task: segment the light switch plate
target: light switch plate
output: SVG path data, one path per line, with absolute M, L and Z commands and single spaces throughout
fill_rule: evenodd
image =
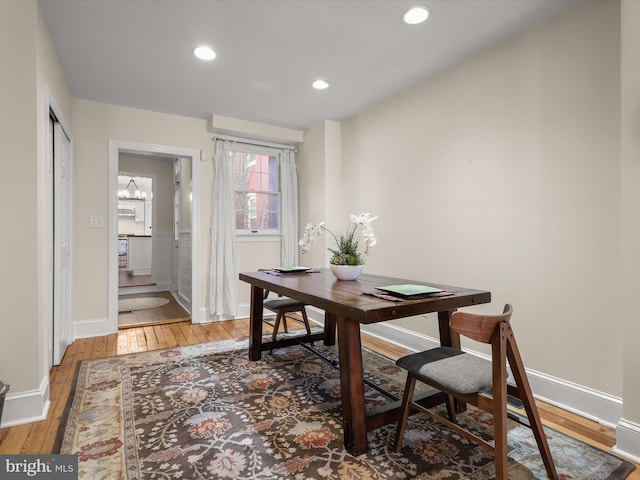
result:
M 89 227 L 92 228 L 102 228 L 104 225 L 104 216 L 93 215 L 91 217 L 90 215 Z

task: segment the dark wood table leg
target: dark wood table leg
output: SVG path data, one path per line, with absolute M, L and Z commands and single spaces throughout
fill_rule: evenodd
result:
M 366 416 L 364 392 L 364 383 L 361 346 L 360 327 L 359 323 L 340 316 L 337 321 L 340 371 L 344 443 L 346 449 L 355 456 L 368 452 Z
M 252 361 L 261 360 L 262 344 L 263 310 L 263 289 L 252 285 L 251 292 L 250 319 L 249 326 L 250 330 L 249 339 L 249 359 Z
M 448 346 L 460 349 L 460 336 L 455 332 L 451 331 L 449 324 L 451 316 L 455 311 L 455 310 L 451 311 L 439 311 L 438 314 L 439 331 L 440 337 L 440 342 L 442 346 Z
M 335 345 L 336 331 L 336 317 L 334 313 L 325 312 L 325 316 L 324 327 L 325 337 L 324 344 L 328 346 Z

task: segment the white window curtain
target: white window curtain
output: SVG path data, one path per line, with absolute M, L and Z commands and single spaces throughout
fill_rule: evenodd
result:
M 295 161 L 295 155 L 293 151 L 288 149 L 284 149 L 281 155 L 280 167 L 281 209 L 281 260 L 282 266 L 296 266 L 298 263 L 298 206 L 297 175 Z
M 211 317 L 221 320 L 235 317 L 238 298 L 238 275 L 236 261 L 235 232 L 235 211 L 232 170 L 232 163 L 229 158 L 228 153 L 232 142 L 225 140 L 217 139 L 215 144 L 214 165 L 214 177 L 212 197 L 211 234 L 211 254 L 209 278 L 209 306 Z

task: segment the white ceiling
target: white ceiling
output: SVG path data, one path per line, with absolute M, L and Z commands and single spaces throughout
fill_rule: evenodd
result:
M 579 0 L 191 0 L 40 0 L 42 10 L 74 97 L 162 112 L 202 118 L 215 114 L 303 130 L 324 119 L 340 121 L 538 22 L 575 5 Z M 428 6 L 432 14 L 425 24 L 410 26 L 400 21 L 404 10 L 418 3 Z M 193 47 L 207 43 L 218 53 L 217 59 L 203 63 L 192 55 Z M 315 91 L 310 83 L 321 77 L 332 85 L 326 91 Z

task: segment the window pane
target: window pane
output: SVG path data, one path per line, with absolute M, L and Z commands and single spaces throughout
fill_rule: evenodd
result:
M 235 192 L 236 218 L 236 229 L 245 230 L 278 230 L 278 196 L 275 194 Z
M 236 221 L 236 230 L 279 230 L 279 179 L 278 156 L 258 153 L 235 151 L 230 153 L 233 164 L 233 176 L 235 199 Z

